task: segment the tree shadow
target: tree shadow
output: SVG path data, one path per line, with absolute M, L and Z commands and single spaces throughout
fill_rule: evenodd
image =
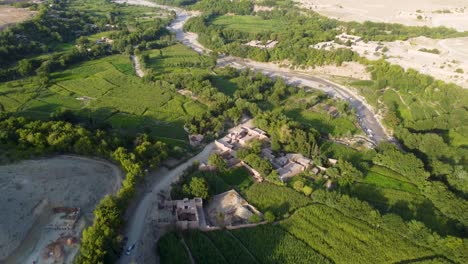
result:
M 440 212 L 435 207 L 427 198 L 420 201 L 413 201 L 399 200 L 393 203 L 390 202 L 384 195 L 382 190 L 378 187 L 366 184 L 362 184 L 356 183 L 349 191 L 349 195 L 367 202 L 370 204 L 382 214 L 386 214 L 391 213 L 399 215 L 404 221 L 416 220 L 422 222 L 425 226 L 443 236 L 449 235 L 456 236 L 467 237 L 467 232 L 459 222 L 446 217 Z
M 302 114 L 300 113 L 305 109 L 295 108 L 293 109 L 284 111 L 285 115 L 289 117 L 294 118 L 295 120 L 308 127 L 316 129 L 318 131 L 323 134 L 327 134 L 331 133 L 334 129 L 334 127 L 320 119 L 312 119 L 304 118 Z

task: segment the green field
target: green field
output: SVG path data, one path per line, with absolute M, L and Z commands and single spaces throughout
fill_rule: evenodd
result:
M 156 49 L 143 52 L 143 54 L 146 54 L 150 57 L 146 63 L 146 68 L 153 70 L 158 78 L 163 78 L 165 74 L 172 73 L 190 73 L 194 74 L 199 73 L 205 73 L 209 67 L 213 66 L 213 63 L 209 57 L 200 55 L 191 49 L 181 44 L 178 44 L 160 49 Z
M 277 217 L 281 217 L 286 215 L 291 212 L 299 208 L 307 205 L 313 202 L 308 198 L 292 189 L 279 186 L 267 183 L 258 183 L 253 185 L 242 193 L 246 200 L 247 200 L 258 209 L 264 212 L 269 211 L 273 212 Z
M 386 171 L 382 170 L 386 168 L 384 168 L 377 166 L 374 167 L 376 168 L 372 167 L 365 177 L 363 183 L 369 184 L 383 188 L 393 189 L 418 194 L 420 190 L 413 184 L 403 180 L 397 178 L 393 175 L 398 173 L 388 174 L 388 168 Z
M 263 225 L 253 228 L 207 232 L 194 231 L 183 233 L 184 240 L 187 244 L 192 255 L 197 263 L 208 263 L 219 264 L 226 263 L 233 264 L 242 263 L 246 264 L 263 263 L 267 264 L 326 263 L 332 263 L 319 254 L 299 239 L 288 233 L 276 226 L 270 225 Z M 162 261 L 162 264 L 173 263 L 173 258 Z M 173 237 L 172 232 L 165 236 Z M 165 245 L 167 239 L 161 243 Z
M 0 104 L 3 110 L 35 118 L 48 118 L 51 113 L 64 109 L 70 109 L 83 119 L 92 119 L 98 123 L 107 123 L 117 130 L 132 133 L 146 131 L 158 137 L 185 140 L 186 136 L 183 126 L 188 115 L 205 111 L 205 105 L 180 95 L 170 88 L 155 84 L 148 84 L 136 77 L 129 58 L 123 55 L 116 55 L 100 59 L 82 63 L 62 72 L 51 74 L 51 84 L 47 87 L 40 87 L 34 83 L 32 78 L 0 84 Z
M 280 31 L 283 27 L 281 21 L 274 19 L 263 19 L 262 17 L 256 16 L 226 15 L 218 17 L 212 21 L 212 24 L 228 29 L 235 30 L 247 33 L 263 33 L 267 32 Z
M 334 118 L 330 117 L 328 114 L 324 113 L 317 112 L 313 110 L 292 109 L 286 112 L 287 115 L 295 120 L 296 120 L 307 126 L 312 127 L 323 133 L 338 137 L 343 136 L 347 136 L 358 133 L 358 129 L 354 123 L 347 118 L 342 117 Z
M 192 255 L 197 263 L 263 263 L 267 264 L 274 263 L 396 263 L 402 261 L 423 258 L 432 258 L 435 254 L 431 250 L 417 245 L 411 240 L 391 231 L 373 226 L 367 222 L 347 215 L 340 211 L 322 204 L 315 204 L 300 208 L 289 218 L 276 224 L 261 225 L 257 227 L 206 232 L 195 231 L 183 232 L 182 236 L 187 244 Z M 169 233 L 159 242 L 161 247 L 166 247 L 168 238 L 175 237 L 174 233 Z M 166 257 L 162 263 L 172 263 L 176 256 Z
M 432 203 L 432 202 L 423 196 L 417 186 L 410 182 L 403 176 L 389 169 L 379 166 L 372 166 L 361 181 L 355 184 L 351 189 L 351 195 L 368 202 L 382 213 L 396 213 L 406 220 L 415 219 L 422 222 L 427 226 L 436 231 L 442 233 L 449 233 L 456 232 L 451 221 L 442 214 Z
M 291 234 L 304 241 L 310 246 L 325 256 L 331 259 L 336 263 L 393 263 L 404 260 L 428 256 L 432 254 L 429 250 L 417 246 L 402 237 L 390 232 L 372 227 L 365 222 L 347 216 L 336 210 L 323 205 L 313 205 L 297 210 L 292 217 L 282 222 L 280 226 Z

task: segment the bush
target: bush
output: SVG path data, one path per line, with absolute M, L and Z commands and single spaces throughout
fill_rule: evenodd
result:
M 253 215 L 249 217 L 249 223 L 259 223 L 261 221 L 261 217 L 259 215 L 255 214 L 253 214 Z
M 275 221 L 276 217 L 275 216 L 271 211 L 267 211 L 264 215 L 265 220 L 270 223 Z
M 310 196 L 312 194 L 313 190 L 311 187 L 307 186 L 305 186 L 302 190 L 302 191 L 306 196 Z

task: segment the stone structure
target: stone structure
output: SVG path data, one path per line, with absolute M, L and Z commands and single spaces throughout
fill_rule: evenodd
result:
M 203 203 L 201 198 L 188 199 L 186 198 L 182 200 L 175 200 L 165 201 L 164 204 L 165 209 L 168 209 L 172 212 L 173 220 L 176 226 L 177 227 L 183 230 L 190 229 L 200 229 L 200 219 L 203 218 L 204 220 L 204 214 L 202 217 L 203 211 Z

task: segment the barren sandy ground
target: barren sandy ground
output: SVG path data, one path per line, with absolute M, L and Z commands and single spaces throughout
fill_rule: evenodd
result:
M 314 47 L 320 47 L 324 49 L 341 48 L 349 48 L 359 53 L 360 55 L 372 60 L 376 60 L 385 55 L 387 61 L 393 64 L 399 65 L 406 69 L 412 68 L 424 74 L 427 74 L 444 81 L 454 83 L 464 88 L 468 88 L 468 37 L 437 40 L 424 37 L 418 37 L 407 41 L 379 42 L 370 41 L 366 43 L 362 41 L 358 41 L 350 47 L 330 42 L 319 43 Z M 434 49 L 439 53 L 437 54 L 426 51 Z M 340 72 L 347 72 L 340 68 Z M 384 47 L 388 49 L 386 52 Z
M 15 252 L 15 254 L 23 257 L 32 254 L 32 250 L 41 239 L 41 233 L 50 218 L 50 208 L 58 206 L 80 207 L 84 215 L 90 217 L 95 206 L 106 194 L 114 192 L 119 188 L 123 175 L 118 167 L 108 162 L 81 157 L 65 156 L 25 161 L 15 164 L 0 166 L 0 263 L 20 245 L 24 252 Z M 37 240 L 25 239 L 26 238 L 37 238 Z M 21 261 L 13 261 L 17 263 L 25 263 Z M 24 244 L 29 244 L 25 249 Z
M 317 66 L 314 68 L 310 67 L 303 70 L 305 72 L 318 76 L 325 78 L 329 78 L 332 76 L 346 77 L 355 79 L 364 80 L 370 80 L 371 78 L 370 73 L 368 73 L 365 66 L 356 62 L 344 62 L 341 66 L 331 65 Z
M 464 88 L 468 88 L 468 37 L 442 40 L 434 40 L 423 37 L 419 37 L 408 41 L 401 41 L 385 43 L 389 50 L 385 53 L 389 62 L 399 65 L 406 69 L 411 68 L 415 69 L 422 73 L 430 75 L 438 79 L 448 82 L 452 82 Z M 422 48 L 439 50 L 441 54 L 436 54 L 420 51 Z
M 300 3 L 303 7 L 313 10 L 323 15 L 345 21 L 358 21 L 362 22 L 367 20 L 371 21 L 380 22 L 400 23 L 405 25 L 428 26 L 444 26 L 453 28 L 459 31 L 464 31 L 468 30 L 468 0 L 394 0 L 390 1 L 384 0 L 294 0 Z
M 16 23 L 24 21 L 33 17 L 36 12 L 31 11 L 27 9 L 21 8 L 17 8 L 9 6 L 0 6 L 0 30 L 2 30 L 8 26 Z

